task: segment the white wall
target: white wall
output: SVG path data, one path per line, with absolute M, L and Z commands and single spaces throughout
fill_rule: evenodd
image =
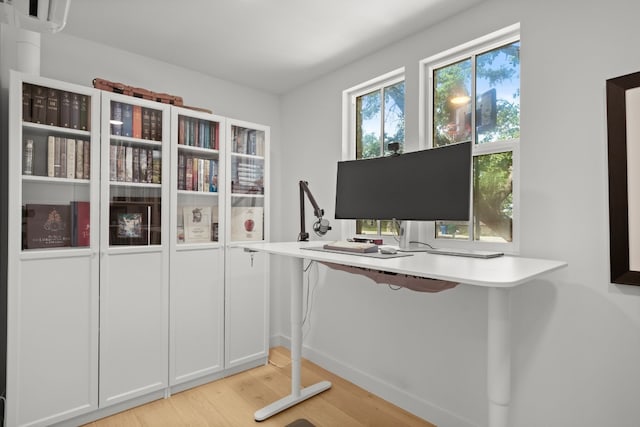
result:
M 286 186 L 272 205 L 288 207 L 275 216 L 282 221 L 274 225 L 274 240 L 293 240 L 297 234 L 297 180 L 306 179 L 320 205 L 333 217 L 336 160 L 341 156 L 341 91 L 403 65 L 407 69 L 407 144 L 418 144 L 418 60 L 514 23 L 521 22 L 522 48 L 521 255 L 566 260 L 570 267 L 512 291 L 513 343 L 513 392 L 511 426 L 640 426 L 640 290 L 631 286 L 616 286 L 609 284 L 605 79 L 640 70 L 640 55 L 638 51 L 640 3 L 628 0 L 582 2 L 578 0 L 550 1 L 488 0 L 475 8 L 283 96 L 282 163 L 289 165 L 280 178 Z M 312 268 L 311 285 L 316 284 L 311 324 L 305 339 L 305 354 L 442 426 L 486 426 L 486 291 L 465 286 L 433 295 L 393 290 L 345 274 L 320 269 L 320 276 Z M 278 267 L 272 281 L 281 316 L 272 326 L 273 333 L 288 336 L 288 289 Z M 334 230 L 326 238 L 339 238 Z

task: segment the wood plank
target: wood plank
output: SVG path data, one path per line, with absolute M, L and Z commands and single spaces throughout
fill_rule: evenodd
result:
M 232 427 L 257 427 L 253 415 L 255 411 L 289 394 L 291 385 L 291 364 L 289 350 L 280 346 L 270 350 L 269 364 L 209 383 L 174 395 L 167 399 L 157 401 L 90 423 L 86 427 L 144 427 L 149 426 Z M 325 380 L 332 381 L 332 388 L 287 410 L 259 423 L 260 427 L 282 427 L 300 418 L 305 418 L 318 427 L 379 427 L 396 426 L 419 427 L 435 427 L 434 425 L 411 414 L 339 377 L 311 362 L 303 359 L 301 377 L 303 387 Z

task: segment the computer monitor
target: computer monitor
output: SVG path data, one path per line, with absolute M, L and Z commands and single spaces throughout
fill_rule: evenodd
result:
M 452 220 L 469 220 L 470 210 L 472 157 L 470 142 L 463 142 L 440 147 L 384 157 L 338 162 L 337 175 L 335 219 L 363 219 L 411 221 Z

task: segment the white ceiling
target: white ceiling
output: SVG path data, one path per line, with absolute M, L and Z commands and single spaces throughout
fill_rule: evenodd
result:
M 178 65 L 229 81 L 277 94 L 285 92 L 414 33 L 482 1 L 477 0 L 173 0 L 77 0 L 71 2 L 65 33 Z

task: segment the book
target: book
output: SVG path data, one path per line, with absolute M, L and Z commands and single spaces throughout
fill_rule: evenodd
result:
M 142 138 L 142 107 L 138 105 L 134 105 L 132 113 L 132 138 Z
M 61 138 L 56 137 L 56 144 L 59 145 L 60 157 L 60 165 L 56 172 L 57 173 L 56 177 L 67 178 L 67 147 L 66 138 L 59 137 Z
M 70 127 L 74 129 L 80 129 L 80 105 L 81 101 L 80 99 L 80 95 L 76 93 L 71 93 L 71 98 L 70 123 Z
M 212 224 L 211 219 L 211 206 L 185 206 L 183 209 L 184 239 L 185 243 L 192 243 L 211 242 L 211 228 Z
M 153 150 L 152 157 L 152 183 L 159 184 L 161 183 L 161 176 L 162 164 L 161 151 L 157 150 Z
M 90 117 L 89 110 L 89 104 L 90 100 L 88 95 L 80 95 L 80 100 L 79 121 L 81 130 L 89 130 L 89 121 Z
M 140 182 L 140 151 L 139 147 L 133 147 L 132 150 L 132 161 L 133 165 L 132 178 L 132 182 L 136 183 Z
M 61 91 L 59 95 L 60 96 L 59 103 L 59 126 L 69 128 L 71 125 L 71 94 L 67 91 Z
M 151 119 L 150 115 L 152 111 L 148 108 L 144 108 L 143 106 L 142 111 L 142 139 L 150 140 L 151 138 L 150 130 L 151 126 L 150 123 Z
M 185 190 L 185 170 L 186 166 L 185 159 L 185 155 L 182 153 L 178 153 L 177 174 L 177 189 L 180 190 Z
M 28 139 L 24 141 L 23 162 L 23 175 L 33 175 L 34 171 L 33 165 L 34 147 L 34 139 Z
M 117 148 L 116 163 L 117 177 L 116 181 L 126 181 L 126 165 L 125 167 L 126 149 L 124 145 L 118 145 Z
M 149 139 L 156 141 L 161 139 L 158 136 L 158 114 L 157 110 L 149 109 Z
M 193 163 L 192 158 L 187 156 L 185 159 L 185 184 L 184 189 L 188 191 L 194 190 L 193 189 Z
M 64 247 L 70 246 L 71 241 L 70 236 L 70 205 L 54 204 L 27 204 L 25 207 L 26 227 L 25 242 L 25 249 Z
M 46 118 L 46 125 L 58 126 L 59 120 L 59 107 L 58 109 L 59 101 L 59 97 L 58 90 L 51 88 L 47 88 Z
M 139 181 L 142 182 L 148 182 L 147 178 L 148 174 L 147 167 L 148 169 L 148 158 L 147 149 L 145 148 L 140 148 L 139 151 Z
M 123 123 L 122 114 L 122 103 L 115 101 L 111 101 L 111 117 L 110 121 L 111 133 L 113 135 L 118 136 L 122 135 L 122 127 Z
M 111 144 L 109 153 L 110 157 L 109 161 L 110 169 L 109 177 L 110 181 L 118 181 L 118 146 Z
M 48 136 L 47 145 L 47 177 L 55 177 L 55 136 Z
M 151 209 L 149 205 L 143 202 L 124 202 L 120 203 L 112 202 L 110 206 L 109 228 L 110 240 L 110 245 L 149 245 L 149 227 L 150 213 Z
M 83 146 L 85 142 L 81 139 L 76 140 L 75 160 L 75 178 L 80 179 L 84 179 L 84 148 Z
M 122 103 L 122 136 L 132 137 L 133 133 L 133 106 L 130 104 Z
M 128 182 L 132 182 L 133 180 L 133 147 L 128 145 L 125 149 L 125 181 Z
M 264 207 L 243 207 L 233 206 L 231 210 L 230 227 L 231 241 L 254 241 L 263 239 L 263 223 L 264 219 L 263 215 Z
M 22 120 L 28 122 L 32 122 L 32 96 L 33 86 L 28 83 L 23 83 L 22 90 Z
M 90 203 L 86 201 L 72 201 L 70 205 L 71 213 L 71 246 L 75 246 L 79 247 L 90 246 Z
M 76 154 L 76 140 L 69 138 L 66 141 L 66 169 L 65 174 L 66 178 L 74 179 L 76 170 L 76 160 L 75 156 Z
M 84 150 L 83 159 L 83 179 L 90 179 L 91 173 L 91 151 L 90 142 L 88 141 L 84 141 L 83 144 L 83 152 Z
M 47 93 L 45 88 L 41 86 L 34 85 L 32 91 L 32 121 L 36 123 L 45 124 L 46 122 L 46 115 Z
M 33 175 L 38 176 L 47 176 L 47 165 L 48 161 L 47 156 L 48 149 L 47 136 L 41 135 L 33 135 Z
M 153 150 L 148 148 L 147 153 L 147 173 L 146 182 L 148 183 L 152 183 L 153 181 Z

